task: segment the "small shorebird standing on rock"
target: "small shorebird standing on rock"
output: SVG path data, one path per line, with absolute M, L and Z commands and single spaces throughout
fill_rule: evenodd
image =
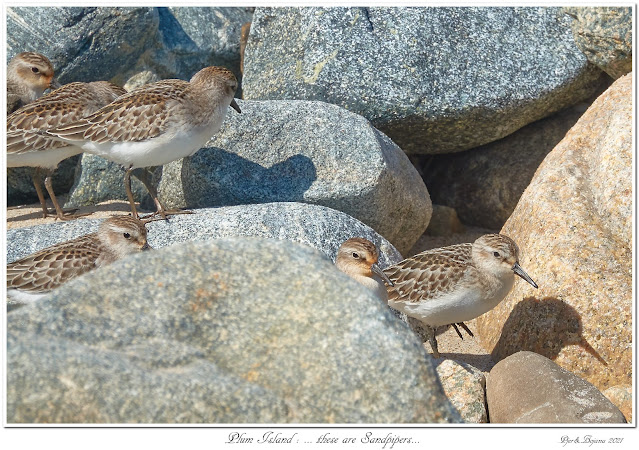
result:
M 41 172 L 45 171 L 45 186 L 54 205 L 58 219 L 67 220 L 78 216 L 65 215 L 58 203 L 53 190 L 51 175 L 61 161 L 82 152 L 80 148 L 47 136 L 42 133 L 48 129 L 72 123 L 91 114 L 127 92 L 123 89 L 105 80 L 88 83 L 77 82 L 68 84 L 19 109 L 7 117 L 7 167 L 17 167 L 28 166 L 35 167 L 33 181 L 43 212 L 43 218 L 49 214 L 41 187 Z
M 13 57 L 7 67 L 7 115 L 21 107 L 30 103 L 42 96 L 45 90 L 50 88 L 54 89 L 60 86 L 54 79 L 54 70 L 52 65 L 48 59 L 43 55 L 35 52 L 22 52 Z
M 387 289 L 385 283 L 392 287 L 393 284 L 382 270 L 377 266 L 378 258 L 378 251 L 375 245 L 367 239 L 356 237 L 347 240 L 339 247 L 335 263 L 338 269 L 345 273 L 358 282 L 370 289 L 385 303 L 388 301 Z
M 206 67 L 195 74 L 189 82 L 181 80 L 164 80 L 143 86 L 123 96 L 89 116 L 74 123 L 47 131 L 50 135 L 70 144 L 81 147 L 83 151 L 100 156 L 122 165 L 126 170 L 124 182 L 133 217 L 138 216 L 130 184 L 130 176 L 133 169 L 162 165 L 191 155 L 205 145 L 209 138 L 219 131 L 229 106 L 241 112 L 233 97 L 238 86 L 237 78 L 229 70 L 219 67 Z M 148 180 L 146 169 L 142 181 L 146 186 L 156 205 L 157 211 L 164 219 L 169 214 L 181 213 L 176 211 L 166 211 L 159 201 L 155 187 Z
M 78 276 L 95 269 L 109 264 L 130 254 L 150 249 L 147 240 L 147 234 L 144 222 L 129 216 L 113 216 L 103 221 L 97 231 L 68 241 L 51 246 L 7 265 L 7 296 L 11 304 L 22 304 L 35 302 L 59 286 Z
M 516 274 L 536 288 L 538 287 L 518 264 L 519 249 L 513 240 L 506 236 L 498 234 L 489 234 L 479 237 L 475 242 L 450 246 L 423 252 L 389 267 L 383 271 L 394 284 L 394 288 L 388 288 L 390 306 L 422 322 L 429 330 L 429 339 L 434 357 L 439 358 L 435 330 L 438 326 L 461 323 L 475 318 L 489 311 L 499 304 L 513 287 Z

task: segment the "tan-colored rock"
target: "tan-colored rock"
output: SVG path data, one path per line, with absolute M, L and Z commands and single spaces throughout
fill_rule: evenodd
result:
M 455 209 L 448 206 L 432 204 L 433 210 L 430 221 L 426 230 L 426 234 L 433 236 L 449 236 L 453 234 L 465 232 L 465 228 L 459 219 L 459 218 Z
M 632 385 L 621 385 L 619 386 L 614 386 L 603 391 L 603 393 L 611 402 L 617 406 L 624 415 L 629 424 L 632 422 Z
M 498 361 L 520 350 L 530 350 L 550 358 L 561 366 L 603 390 L 619 384 L 632 384 L 632 257 L 631 244 L 632 222 L 632 78 L 630 74 L 619 79 L 599 97 L 566 136 L 544 160 L 501 232 L 517 241 L 521 251 L 520 263 L 540 287 L 534 291 L 525 283 L 516 283 L 510 294 L 494 309 L 476 320 L 476 327 L 483 346 L 492 353 L 493 359 Z
M 487 411 L 485 397 L 485 392 L 486 380 L 482 371 L 468 364 L 457 362 L 450 359 L 444 359 L 436 368 L 438 375 L 445 393 L 451 403 L 459 412 L 465 423 L 487 423 Z
M 496 364 L 488 375 L 486 383 L 486 395 L 491 423 L 563 423 L 567 424 L 626 423 L 622 412 L 594 386 L 557 365 L 547 358 L 536 353 L 524 351 L 512 355 Z

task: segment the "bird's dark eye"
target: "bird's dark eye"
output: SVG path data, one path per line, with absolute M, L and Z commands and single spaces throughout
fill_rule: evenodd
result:
M 498 258 L 500 257 L 500 253 L 496 251 L 493 253 L 494 256 Z
M 31 69 L 33 73 L 37 73 L 35 74 L 39 73 L 39 69 L 36 67 L 32 67 Z
M 352 254 L 353 258 L 359 259 L 359 257 L 358 253 L 354 252 Z
M 129 239 L 130 239 L 131 235 L 129 233 L 125 232 L 126 233 L 123 233 L 124 238 Z

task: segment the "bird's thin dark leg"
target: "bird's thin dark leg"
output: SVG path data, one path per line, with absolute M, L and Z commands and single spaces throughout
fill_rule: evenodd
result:
M 152 183 L 150 173 L 148 168 L 144 168 L 141 175 L 137 176 L 140 180 L 146 187 L 156 206 L 156 212 L 148 216 L 143 217 L 148 218 L 155 216 L 159 214 L 163 219 L 167 219 L 167 217 L 171 215 L 184 214 L 193 214 L 193 212 L 188 210 L 166 210 L 160 202 L 157 194 L 157 190 L 154 184 Z
M 429 342 L 431 346 L 434 359 L 435 358 L 440 358 L 440 354 L 438 350 L 438 347 L 436 339 L 436 329 L 433 327 L 428 327 L 431 328 L 431 333 L 429 337 Z
M 131 175 L 132 167 L 129 167 L 125 172 L 124 182 L 125 188 L 130 205 L 133 218 L 139 219 L 133 196 L 131 189 L 131 178 L 130 180 Z
M 52 178 L 53 170 L 47 170 L 44 183 L 48 193 L 52 201 L 55 208 L 56 212 L 57 219 L 65 221 L 84 216 L 88 215 L 90 214 L 72 214 L 76 211 L 75 209 L 64 211 L 60 206 L 55 195 L 52 184 Z M 70 213 L 65 215 L 65 212 Z
M 470 329 L 464 324 L 466 323 L 460 322 L 456 324 L 460 326 L 472 337 L 474 337 L 474 335 Z
M 42 217 L 45 218 L 47 217 L 49 213 L 44 196 L 42 188 L 42 180 L 40 170 L 37 166 L 32 173 L 32 178 L 33 182 L 40 204 L 42 208 Z
M 455 323 L 451 324 L 454 329 L 460 338 L 461 339 L 463 340 L 463 337 L 461 333 L 457 327 Z

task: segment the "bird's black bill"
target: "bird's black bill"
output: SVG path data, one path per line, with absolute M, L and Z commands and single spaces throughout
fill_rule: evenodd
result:
M 526 272 L 520 267 L 518 263 L 515 263 L 512 269 L 514 273 L 518 275 L 534 287 L 534 288 L 538 288 L 538 286 Z
M 384 282 L 391 287 L 394 286 L 393 282 L 389 279 L 387 275 L 375 264 L 374 263 L 371 267 L 371 271 L 375 274 L 381 277 Z
M 50 83 L 50 89 L 53 90 L 57 89 L 63 86 L 56 80 L 58 79 L 53 78 Z
M 239 113 L 241 113 L 241 110 L 238 104 L 236 103 L 235 99 L 232 99 L 230 106 L 234 109 Z

